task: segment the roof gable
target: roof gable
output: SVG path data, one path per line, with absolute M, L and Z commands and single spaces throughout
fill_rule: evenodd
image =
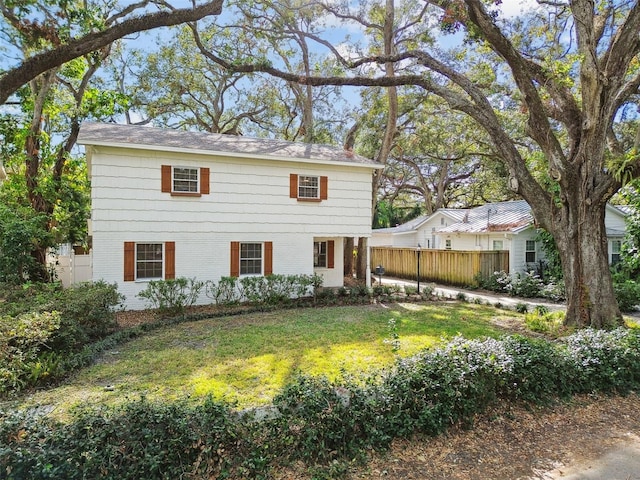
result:
M 441 208 L 430 214 L 421 216 L 397 226 L 385 228 L 373 229 L 373 233 L 382 234 L 396 234 L 413 233 L 420 229 L 427 222 L 438 216 L 444 216 L 456 222 L 461 221 L 467 209 L 459 209 Z
M 131 125 L 96 123 L 83 123 L 78 138 L 78 144 L 89 145 L 191 153 L 203 153 L 248 158 L 319 163 L 341 164 L 366 167 L 374 169 L 383 168 L 382 164 L 338 147 L 326 145 L 307 144 L 296 142 L 229 135 L 156 128 L 136 125 Z

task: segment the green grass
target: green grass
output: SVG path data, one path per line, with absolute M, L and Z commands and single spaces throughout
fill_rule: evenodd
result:
M 466 337 L 499 336 L 504 333 L 490 321 L 498 315 L 522 316 L 511 312 L 498 312 L 492 307 L 463 303 L 438 303 L 425 305 L 401 304 L 388 308 L 381 306 L 336 307 L 316 309 L 297 309 L 196 321 L 160 329 L 103 354 L 96 364 L 79 372 L 65 384 L 49 390 L 34 393 L 21 402 L 21 406 L 53 405 L 61 416 L 76 404 L 115 404 L 140 397 L 174 399 L 188 396 L 195 399 L 208 395 L 236 403 L 239 408 L 267 404 L 296 371 L 336 378 L 344 371 L 355 374 L 392 364 L 396 355 L 409 356 L 446 338 L 461 334 Z M 388 321 L 394 318 L 401 347 L 395 355 L 386 340 L 392 338 Z

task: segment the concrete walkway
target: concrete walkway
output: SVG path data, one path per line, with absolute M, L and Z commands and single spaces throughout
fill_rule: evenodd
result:
M 530 312 L 535 306 L 542 305 L 552 311 L 565 309 L 565 305 L 561 303 L 553 303 L 546 299 L 527 299 L 514 297 L 503 294 L 499 294 L 491 292 L 465 289 L 459 287 L 445 286 L 426 281 L 420 281 L 420 289 L 427 285 L 435 285 L 434 294 L 444 298 L 456 299 L 460 293 L 464 294 L 467 300 L 472 302 L 476 299 L 480 299 L 484 303 L 488 303 L 494 305 L 498 303 L 509 308 L 514 309 L 517 304 L 523 303 L 527 305 Z M 403 286 L 407 285 L 417 287 L 417 282 L 409 280 L 382 276 L 382 285 L 398 285 Z M 378 277 L 376 277 L 376 285 L 378 281 Z

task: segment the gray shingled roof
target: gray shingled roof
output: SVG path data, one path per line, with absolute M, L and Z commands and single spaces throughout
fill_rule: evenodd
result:
M 156 128 L 143 126 L 99 123 L 82 123 L 77 143 L 85 145 L 122 146 L 133 148 L 145 148 L 162 150 L 196 151 L 200 152 L 285 160 L 300 160 L 324 162 L 336 162 L 383 168 L 382 164 L 359 155 L 348 152 L 342 148 L 328 145 L 322 145 L 238 136 Z

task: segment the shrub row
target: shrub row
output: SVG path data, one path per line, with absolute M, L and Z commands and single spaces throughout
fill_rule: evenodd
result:
M 202 291 L 214 304 L 225 306 L 246 302 L 271 306 L 276 305 L 287 305 L 296 300 L 315 295 L 322 283 L 322 277 L 317 275 L 283 275 L 251 276 L 239 278 L 233 277 L 222 277 L 219 282 L 209 281 L 205 282 L 182 277 L 169 280 L 150 281 L 145 289 L 139 293 L 138 297 L 146 300 L 149 307 L 158 309 L 162 316 L 182 314 L 186 308 L 195 304 Z
M 318 275 L 268 275 L 270 276 L 222 277 L 219 282 L 209 281 L 204 282 L 183 277 L 167 280 L 150 281 L 145 289 L 137 295 L 148 302 L 148 307 L 156 309 L 162 317 L 184 314 L 186 308 L 195 304 L 202 292 L 217 306 L 232 306 L 242 303 L 264 307 L 300 305 L 302 301 L 313 297 L 314 302 L 330 305 L 340 303 L 367 303 L 375 297 L 384 301 L 392 301 L 419 293 L 422 299 L 430 298 L 434 286 L 427 285 L 418 292 L 416 287 L 410 286 L 401 287 L 397 285 L 376 285 L 372 289 L 362 284 L 335 289 L 322 287 L 322 277 Z
M 0 412 L 0 476 L 10 479 L 87 478 L 103 479 L 218 478 L 267 478 L 271 468 L 279 464 L 303 461 L 320 478 L 339 476 L 354 459 L 362 458 L 369 449 L 386 449 L 393 438 L 418 433 L 438 435 L 452 425 L 472 422 L 474 416 L 498 400 L 519 401 L 544 404 L 579 393 L 602 392 L 626 393 L 640 386 L 640 334 L 635 330 L 618 329 L 611 331 L 582 330 L 556 343 L 516 336 L 501 339 L 469 340 L 456 338 L 441 348 L 398 361 L 395 367 L 359 378 L 345 378 L 335 384 L 318 377 L 298 376 L 276 397 L 271 411 L 259 411 L 262 420 L 258 421 L 255 413 L 238 414 L 224 404 L 209 400 L 198 406 L 183 402 L 164 404 L 142 400 L 110 409 L 85 409 L 66 424 L 27 413 Z
M 478 274 L 475 280 L 479 287 L 495 292 L 508 294 L 515 297 L 528 298 L 546 298 L 553 301 L 564 301 L 566 297 L 564 281 L 551 278 L 545 283 L 540 276 L 533 272 L 519 273 L 512 275 L 500 270 L 487 277 Z M 621 312 L 630 312 L 636 309 L 640 302 L 640 283 L 619 274 L 613 275 L 613 284 L 615 295 Z

